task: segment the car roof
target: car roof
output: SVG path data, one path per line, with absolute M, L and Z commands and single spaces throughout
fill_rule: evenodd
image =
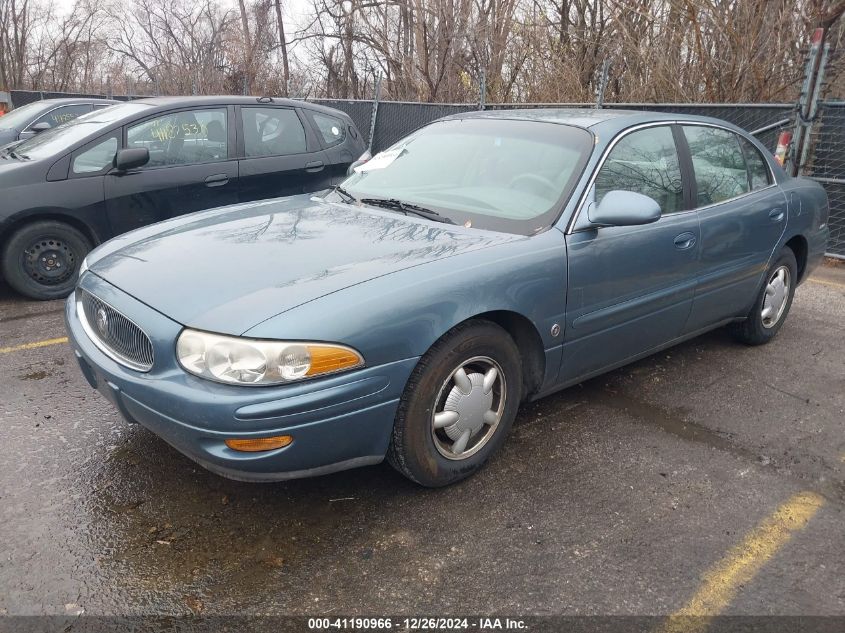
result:
M 117 104 L 121 101 L 103 98 L 89 97 L 79 97 L 71 98 L 66 97 L 62 98 L 48 98 L 30 103 L 42 104 L 45 106 L 57 106 L 71 104 L 90 104 L 102 103 Z
M 236 96 L 228 95 L 210 95 L 206 96 L 147 97 L 133 100 L 132 102 L 140 102 L 151 106 L 164 108 L 175 107 L 208 105 L 212 106 L 231 105 L 239 105 L 280 106 L 297 107 L 330 113 L 336 116 L 339 110 L 302 100 L 277 97 Z
M 522 108 L 520 109 L 498 109 L 461 113 L 448 116 L 441 120 L 469 119 L 489 119 L 533 121 L 569 125 L 586 129 L 591 128 L 601 128 L 615 131 L 643 123 L 657 122 L 688 121 L 714 124 L 742 132 L 740 128 L 726 121 L 711 117 L 682 114 L 675 112 L 659 112 L 644 110 L 607 109 L 589 108 Z

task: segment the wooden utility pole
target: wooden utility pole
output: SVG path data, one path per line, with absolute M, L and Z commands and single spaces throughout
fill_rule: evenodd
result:
M 274 0 L 279 36 L 279 40 L 282 57 L 283 67 L 283 75 L 284 81 L 283 96 L 288 97 L 290 76 L 289 69 L 288 53 L 286 46 L 286 39 L 281 4 L 281 0 Z

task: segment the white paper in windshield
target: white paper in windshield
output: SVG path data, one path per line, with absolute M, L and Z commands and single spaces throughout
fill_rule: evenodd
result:
M 360 173 L 364 173 L 375 170 L 383 169 L 390 165 L 402 154 L 405 149 L 405 145 L 401 147 L 393 150 L 388 150 L 381 152 L 365 163 L 355 168 L 354 171 Z

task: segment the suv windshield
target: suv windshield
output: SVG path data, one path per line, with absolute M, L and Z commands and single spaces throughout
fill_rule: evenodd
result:
M 555 222 L 593 148 L 593 136 L 584 129 L 548 122 L 470 118 L 437 122 L 414 133 L 357 168 L 355 173 L 342 183 L 342 188 L 357 199 L 381 199 L 416 205 L 434 211 L 458 224 L 491 230 L 529 235 Z
M 143 111 L 151 106 L 138 102 L 111 106 L 88 113 L 59 126 L 41 133 L 16 145 L 13 151 L 19 156 L 34 160 L 51 157 L 79 142 L 95 135 L 106 128 L 125 117 Z

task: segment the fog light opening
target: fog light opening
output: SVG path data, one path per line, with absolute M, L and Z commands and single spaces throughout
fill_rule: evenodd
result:
M 233 438 L 223 440 L 227 447 L 233 450 L 244 452 L 259 452 L 272 450 L 284 447 L 290 445 L 293 441 L 293 437 L 289 435 L 278 436 L 259 438 L 237 439 Z

